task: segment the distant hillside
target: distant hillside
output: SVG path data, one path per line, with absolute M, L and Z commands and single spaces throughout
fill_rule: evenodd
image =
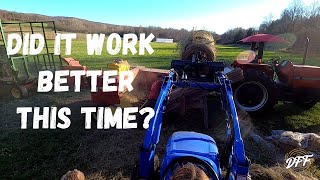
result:
M 130 26 L 109 24 L 90 21 L 73 17 L 53 16 L 48 16 L 37 14 L 25 13 L 21 13 L 3 10 L 0 10 L 0 19 L 3 21 L 37 21 L 35 22 L 42 21 L 55 21 L 56 26 L 57 30 L 61 31 L 81 33 L 105 33 L 103 34 L 117 33 L 121 34 L 128 33 L 133 33 L 138 34 L 143 32 L 148 34 L 153 33 L 156 37 L 167 38 L 172 38 L 176 41 L 180 40 L 190 32 L 184 29 L 180 30 L 170 28 L 166 29 L 158 27 L 136 27 Z

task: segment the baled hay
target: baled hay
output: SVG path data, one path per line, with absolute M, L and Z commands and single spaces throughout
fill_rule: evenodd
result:
M 195 31 L 191 34 L 182 40 L 181 40 L 179 44 L 181 51 L 181 58 L 184 60 L 191 60 L 192 56 L 195 52 L 200 51 L 201 51 L 208 55 L 207 59 L 210 60 L 215 61 L 216 56 L 216 52 L 214 39 L 211 33 L 206 31 L 201 30 L 199 31 Z
M 215 44 L 214 39 L 211 33 L 207 31 L 201 30 L 199 31 L 195 31 L 193 34 L 192 42 L 195 43 L 199 44 L 203 43 L 208 44 L 213 44 L 213 45 Z
M 183 51 L 182 55 L 182 59 L 185 60 L 191 60 L 194 53 L 198 52 L 196 51 L 201 51 L 203 52 L 207 55 L 207 59 L 213 61 L 215 61 L 216 56 L 215 55 L 215 50 L 214 46 L 212 46 L 205 44 L 191 44 Z

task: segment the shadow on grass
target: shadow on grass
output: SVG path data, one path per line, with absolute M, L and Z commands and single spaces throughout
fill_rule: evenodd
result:
M 276 105 L 273 109 L 266 113 L 262 116 L 252 118 L 254 119 L 253 123 L 260 131 L 269 136 L 272 130 L 284 130 L 302 132 L 320 132 L 320 117 L 317 117 L 317 114 L 312 113 L 312 111 L 316 111 L 314 109 L 306 110 L 300 108 L 293 104 L 285 104 L 281 103 Z M 311 117 L 310 114 L 314 114 Z

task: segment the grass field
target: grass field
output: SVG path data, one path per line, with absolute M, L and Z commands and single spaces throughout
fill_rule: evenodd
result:
M 106 48 L 104 48 L 101 55 L 95 55 L 91 56 L 87 55 L 86 48 L 86 41 L 82 40 L 78 40 L 74 42 L 72 48 L 72 52 L 71 56 L 81 61 L 81 64 L 85 65 L 91 69 L 95 69 L 106 68 L 107 63 L 109 63 L 113 60 L 117 58 L 127 59 L 131 65 L 135 66 L 138 65 L 155 68 L 168 69 L 170 65 L 171 60 L 175 59 L 179 59 L 179 50 L 177 50 L 177 44 L 175 43 L 170 44 L 158 43 L 150 43 L 154 50 L 154 54 L 150 55 L 146 52 L 144 56 L 130 54 L 126 56 L 121 55 L 121 51 L 118 55 L 112 56 L 108 54 Z M 217 45 L 217 60 L 222 61 L 226 61 L 233 62 L 240 53 L 249 49 L 247 46 Z M 265 51 L 264 55 L 264 59 L 267 61 L 275 57 L 279 57 L 279 56 L 283 59 L 287 59 L 299 64 L 302 63 L 302 55 L 300 55 L 278 51 L 279 52 L 269 51 Z M 314 57 L 307 60 L 307 63 L 311 65 L 320 65 L 320 58 L 314 58 Z M 62 44 L 61 48 L 61 52 L 63 52 L 64 45 Z
M 9 100 L 5 97 L 1 97 L 0 108 L 0 179 L 49 179 L 58 179 L 67 171 L 76 168 L 81 170 L 86 174 L 88 179 L 120 179 L 128 177 L 138 154 L 139 146 L 141 144 L 145 131 L 141 130 L 117 130 L 113 129 L 105 130 L 84 130 L 84 119 L 80 112 L 80 106 L 90 106 L 90 92 L 84 91 L 80 93 L 54 93 L 38 94 L 34 93 L 30 98 L 16 101 Z M 165 69 L 169 68 L 171 59 L 179 59 L 179 51 L 176 50 L 176 44 L 169 44 L 151 43 L 155 51 L 152 55 L 138 56 L 140 55 L 118 56 L 109 56 L 104 48 L 102 56 L 88 56 L 86 52 L 86 45 L 85 41 L 74 41 L 72 48 L 72 57 L 81 61 L 81 65 L 85 65 L 90 69 L 95 69 L 106 68 L 107 64 L 118 58 L 127 59 L 131 65 L 137 65 Z M 254 119 L 253 122 L 257 128 L 266 131 L 273 129 L 282 129 L 306 132 L 320 132 L 320 103 L 310 110 L 303 110 L 291 104 L 290 105 L 279 103 L 273 112 L 260 119 Z M 69 106 L 72 110 L 72 120 L 71 127 L 65 130 L 36 130 L 30 129 L 20 130 L 20 118 L 16 113 L 16 107 L 26 107 L 28 106 L 58 106 L 56 107 Z M 218 60 L 225 61 L 233 61 L 238 54 L 247 49 L 246 47 L 226 46 L 218 45 Z M 302 61 L 301 56 L 282 52 L 271 52 L 267 51 L 265 54 L 265 59 L 280 55 L 284 59 L 290 59 L 297 63 Z M 165 141 L 172 132 L 165 130 L 162 134 L 158 151 L 163 153 Z M 318 59 L 310 59 L 309 63 L 315 65 L 320 65 Z M 315 171 L 315 176 L 320 177 L 319 171 Z M 28 122 L 29 128 L 32 122 Z M 315 167 L 319 169 L 319 165 Z
M 86 41 L 78 39 L 72 47 L 72 55 L 75 59 L 80 60 L 81 64 L 86 66 L 90 69 L 106 69 L 107 64 L 118 58 L 126 59 L 133 66 L 144 66 L 154 68 L 169 69 L 171 60 L 180 58 L 180 52 L 176 43 L 150 43 L 155 52 L 151 55 L 146 54 L 143 56 L 129 54 L 128 56 L 118 55 L 112 56 L 108 54 L 106 49 L 103 49 L 102 55 L 88 56 L 86 50 Z M 297 129 L 303 129 L 308 130 L 307 127 L 320 124 L 320 104 L 319 104 L 309 111 L 298 111 L 295 106 L 288 105 L 278 104 L 276 110 L 280 114 L 284 114 L 285 123 L 281 123 L 284 128 Z M 217 61 L 224 61 L 228 63 L 232 63 L 240 53 L 249 49 L 248 46 L 219 45 L 217 45 Z M 295 54 L 282 51 L 270 51 L 266 50 L 264 53 L 264 61 L 268 62 L 270 59 L 279 57 L 283 60 L 289 60 L 296 64 L 301 64 L 303 57 L 301 54 Z M 308 65 L 313 65 L 320 66 L 320 57 L 310 57 L 306 59 Z M 64 47 L 62 44 L 62 50 Z M 297 114 L 293 112 L 299 112 Z

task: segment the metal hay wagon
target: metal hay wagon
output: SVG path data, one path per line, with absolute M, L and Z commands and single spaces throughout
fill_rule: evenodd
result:
M 33 88 L 37 81 L 38 76 L 38 72 L 44 70 L 50 70 L 54 71 L 62 68 L 62 60 L 60 55 L 54 55 L 54 39 L 57 31 L 56 30 L 54 21 L 34 22 L 2 22 L 0 21 L 0 85 L 1 87 L 0 92 L 1 96 L 5 96 L 7 94 L 11 94 L 12 98 L 18 99 L 23 98 L 28 96 L 28 91 Z M 23 36 L 25 33 L 34 34 L 41 34 L 44 38 L 45 42 L 43 50 L 39 54 L 35 55 L 22 55 L 21 51 L 15 55 L 8 55 L 7 51 L 8 49 L 7 42 L 7 38 L 9 33 L 16 33 L 22 36 L 22 43 L 24 42 Z M 38 42 L 36 42 L 35 45 L 36 47 Z

